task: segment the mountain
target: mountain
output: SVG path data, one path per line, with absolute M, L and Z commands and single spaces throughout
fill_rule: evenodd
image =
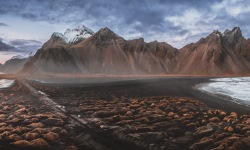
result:
M 147 43 L 142 38 L 131 40 L 126 40 L 112 31 L 108 28 L 103 28 L 95 33 L 83 26 L 72 29 L 68 29 L 64 34 L 54 33 L 48 41 L 37 52 L 31 59 L 27 60 L 23 69 L 23 73 L 76 73 L 91 74 L 95 73 L 102 74 L 184 74 L 211 75 L 234 74 L 243 74 L 250 73 L 250 39 L 245 39 L 242 34 L 240 28 L 236 27 L 231 30 L 227 30 L 223 33 L 218 31 L 214 31 L 205 38 L 201 38 L 198 42 L 189 44 L 179 50 L 164 42 L 159 42 L 155 41 Z M 73 36 L 67 37 L 71 31 Z M 73 40 L 66 40 L 68 39 L 75 39 Z
M 179 51 L 166 43 L 154 41 L 155 42 L 146 43 L 142 38 L 133 40 L 126 40 L 116 34 L 108 28 L 103 28 L 88 38 L 84 38 L 79 41 L 73 43 L 69 43 L 62 38 L 53 34 L 50 39 L 37 52 L 31 60 L 26 63 L 23 70 L 24 72 L 43 73 L 84 73 L 89 74 L 93 73 L 118 74 L 154 74 L 158 73 L 163 74 L 172 72 L 176 63 L 176 56 Z
M 168 73 L 172 71 L 175 64 L 175 55 L 177 55 L 177 50 L 168 44 L 164 43 L 154 42 L 146 43 L 142 38 L 133 40 L 125 40 L 121 37 L 115 34 L 114 32 L 107 28 L 103 28 L 95 34 L 89 38 L 75 45 L 71 46 L 67 51 L 73 56 L 76 63 L 78 65 L 82 72 L 97 73 L 104 73 L 127 74 L 143 74 Z
M 22 71 L 26 73 L 72 73 L 80 73 L 80 70 L 76 65 L 71 55 L 69 54 L 68 53 L 64 47 L 62 46 L 55 45 L 48 48 L 43 48 L 39 49 L 35 55 L 29 61 L 28 60 L 24 66 Z
M 198 42 L 189 44 L 179 50 L 178 62 L 175 68 L 174 73 L 181 74 L 215 74 L 213 75 L 220 74 L 239 74 L 250 73 L 250 39 L 246 40 L 242 35 L 241 31 L 239 27 L 236 27 L 231 30 L 227 30 L 223 33 L 216 31 L 213 32 L 206 37 L 199 40 Z
M 28 59 L 26 56 L 26 58 L 22 56 L 18 55 L 19 56 L 14 56 L 9 60 L 8 60 L 3 64 L 1 68 L 1 72 L 10 73 L 16 73 L 22 70 L 23 68 L 23 67 Z

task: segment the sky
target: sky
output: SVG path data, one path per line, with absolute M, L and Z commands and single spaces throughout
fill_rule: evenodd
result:
M 222 32 L 226 29 L 231 29 L 236 26 L 240 27 L 245 38 L 250 38 L 250 28 L 249 24 L 250 16 L 250 0 L 0 0 L 0 63 L 4 63 L 8 59 L 16 55 L 27 55 L 31 52 L 35 52 L 45 42 L 49 39 L 53 32 L 59 32 L 64 33 L 67 28 L 73 28 L 80 25 L 84 25 L 96 32 L 101 28 L 107 27 L 119 35 L 127 39 L 144 38 L 146 42 L 155 41 L 166 42 L 179 49 L 189 43 L 198 41 L 201 38 L 206 36 L 214 30 L 218 30 Z

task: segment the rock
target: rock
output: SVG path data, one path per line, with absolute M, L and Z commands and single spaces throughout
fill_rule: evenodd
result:
M 49 131 L 43 128 L 37 128 L 31 131 L 33 133 L 44 134 L 48 132 Z
M 207 134 L 209 134 L 213 132 L 214 132 L 214 128 L 209 126 L 205 126 L 198 128 L 198 129 L 194 134 L 199 136 L 203 136 Z
M 219 115 L 222 117 L 224 117 L 228 114 L 225 113 L 227 112 L 221 111 Z
M 45 125 L 43 124 L 39 122 L 40 123 L 33 123 L 29 125 L 30 127 L 35 128 L 41 128 Z
M 169 128 L 167 131 L 167 134 L 170 136 L 175 137 L 179 137 L 184 135 L 185 132 L 186 131 L 178 127 L 171 127 L 173 128 Z
M 194 123 L 190 123 L 186 124 L 186 127 L 194 127 L 198 124 Z
M 218 141 L 226 137 L 231 135 L 231 133 L 223 133 L 216 135 L 216 137 L 214 139 L 214 141 Z
M 43 138 L 47 140 L 47 141 L 56 142 L 54 141 L 58 140 L 59 136 L 57 133 L 51 132 L 47 132 L 49 133 L 43 134 Z
M 46 119 L 41 121 L 41 122 L 46 125 L 49 125 L 60 126 L 64 124 L 64 121 L 62 119 L 54 118 L 50 118 Z
M 136 120 L 140 122 L 142 123 L 146 123 L 145 124 L 149 123 L 149 119 L 147 117 L 143 117 Z
M 225 127 L 224 130 L 229 132 L 233 132 L 234 130 L 230 125 L 229 127 Z
M 212 117 L 214 118 L 210 118 L 209 121 L 210 122 L 215 122 L 213 123 L 218 122 L 221 120 L 217 117 Z
M 229 116 L 235 117 L 233 118 L 238 118 L 238 117 L 237 113 L 233 112 L 229 114 L 231 115 Z
M 69 146 L 69 147 L 64 150 L 79 150 L 78 147 L 74 146 Z
M 30 142 L 29 142 L 25 140 L 21 140 L 17 141 L 10 144 L 16 147 L 23 148 L 30 148 L 31 145 Z
M 0 124 L 0 128 L 6 126 L 7 126 L 7 124 L 3 122 L 1 123 Z
M 206 119 L 202 119 L 201 123 L 202 125 L 206 125 L 208 121 Z
M 6 138 L 10 141 L 14 141 L 13 142 L 17 141 L 22 140 L 20 136 L 16 134 L 11 134 L 13 135 L 10 135 Z
M 149 106 L 154 107 L 157 105 L 154 103 L 153 103 Z
M 246 149 L 250 149 L 250 139 L 248 138 L 243 138 L 241 141 L 241 142 L 245 147 Z
M 163 114 L 165 112 L 160 109 L 157 109 L 154 111 L 158 114 Z
M 211 149 L 214 150 L 224 150 L 228 147 L 228 143 L 221 143 L 217 148 Z
M 121 119 L 120 115 L 116 115 L 111 118 L 112 123 L 116 123 L 115 122 L 121 121 Z
M 59 133 L 63 130 L 62 129 L 61 127 L 52 127 L 51 130 L 52 132 Z
M 174 139 L 176 140 L 172 142 L 175 143 L 179 145 L 184 144 L 186 144 L 192 142 L 194 140 L 193 136 L 189 135 L 187 135 L 185 136 L 180 137 Z
M 133 115 L 133 113 L 131 111 L 127 111 L 126 115 L 127 114 L 129 116 Z
M 40 137 L 38 133 L 29 133 L 31 132 L 24 134 L 24 138 L 29 141 L 36 139 Z
M 38 139 L 32 140 L 30 143 L 30 144 L 32 148 L 43 149 L 48 149 L 49 147 L 49 143 L 48 145 L 47 141 L 43 140 L 45 139 L 39 138 Z
M 249 131 L 250 131 L 250 126 L 249 125 L 244 127 L 240 130 L 243 132 L 243 133 Z
M 196 143 L 195 143 L 188 149 L 195 150 L 199 150 L 204 149 L 209 145 L 213 143 L 213 139 L 205 138 L 203 138 L 200 142 Z
M 65 136 L 66 135 L 68 134 L 67 130 L 63 129 L 60 133 L 60 134 Z
M 174 112 L 170 112 L 166 115 L 170 117 L 174 116 Z
M 236 136 L 232 136 L 227 139 L 230 141 L 235 141 L 233 142 L 239 141 L 240 137 Z

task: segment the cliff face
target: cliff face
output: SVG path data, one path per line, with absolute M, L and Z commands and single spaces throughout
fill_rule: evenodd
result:
M 249 48 L 249 40 L 247 40 L 243 37 L 240 29 L 237 27 L 232 30 L 227 30 L 223 33 L 218 32 L 220 31 L 215 31 L 206 37 L 202 39 L 195 43 L 190 44 L 180 49 L 178 58 L 178 62 L 174 72 L 180 74 L 212 74 L 216 75 L 221 74 L 239 74 L 250 73 Z

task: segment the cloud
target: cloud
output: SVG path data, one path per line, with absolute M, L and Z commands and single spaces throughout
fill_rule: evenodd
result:
M 31 45 L 41 45 L 42 43 L 40 41 L 32 40 L 16 39 L 11 41 L 10 40 L 10 44 L 14 46 L 18 46 Z
M 7 24 L 3 23 L 0 22 L 0 26 L 9 26 Z
M 250 13 L 250 3 L 249 1 L 237 0 L 224 0 L 224 1 L 217 3 L 213 6 L 212 7 L 213 11 L 218 12 L 224 12 L 228 14 L 230 16 L 234 17 L 238 17 L 240 15 Z
M 243 32 L 246 36 L 250 36 L 250 29 L 249 25 L 250 1 L 242 0 L 198 0 L 153 0 L 155 1 L 147 0 L 142 1 L 128 0 L 112 1 L 108 0 L 46 0 L 13 0 L 9 1 L 0 1 L 0 15 L 6 15 L 18 17 L 36 22 L 43 21 L 47 22 L 53 25 L 63 24 L 72 27 L 83 24 L 96 31 L 103 27 L 107 26 L 113 30 L 118 34 L 128 39 L 144 37 L 146 41 L 151 41 L 156 40 L 168 42 L 177 47 L 181 47 L 189 42 L 193 42 L 215 30 L 223 30 L 236 26 L 240 26 Z
M 0 38 L 0 51 L 3 52 L 3 51 L 7 52 L 12 51 L 16 51 L 16 48 L 3 42 L 3 40 L 4 39 Z
M 27 53 L 33 52 L 39 49 L 42 45 L 42 43 L 40 41 L 32 40 L 17 39 L 8 41 L 3 41 L 2 37 L 1 39 L 0 37 L 0 51 L 5 52 L 11 53 L 14 52 L 19 52 L 25 54 L 29 54 Z

